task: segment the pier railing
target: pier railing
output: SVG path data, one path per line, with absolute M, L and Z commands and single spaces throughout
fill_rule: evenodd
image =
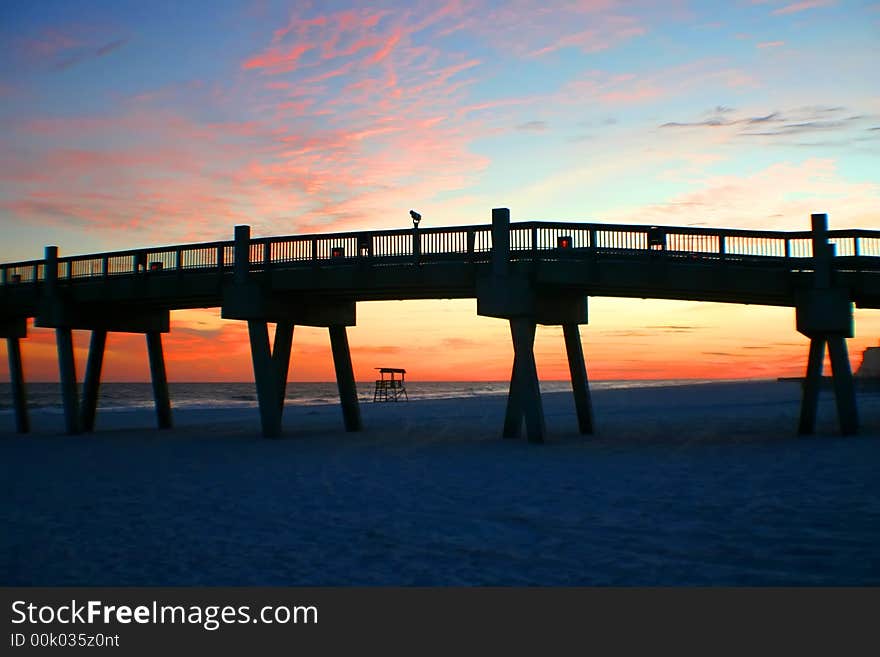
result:
M 595 253 L 658 254 L 695 256 L 707 259 L 751 259 L 764 258 L 798 260 L 813 258 L 813 233 L 809 231 L 765 231 L 684 227 L 558 222 L 519 222 L 510 225 L 511 258 L 553 258 L 565 251 L 573 255 Z M 249 270 L 264 270 L 277 266 L 316 263 L 326 266 L 360 257 L 392 262 L 416 258 L 420 261 L 453 260 L 486 261 L 492 249 L 491 225 L 403 229 L 255 238 L 250 241 Z M 202 270 L 226 271 L 234 266 L 234 241 L 225 241 L 155 247 L 58 258 L 58 280 L 94 279 L 146 272 Z M 827 231 L 837 258 L 880 258 L 880 230 L 849 229 Z M 31 260 L 0 265 L 0 285 L 31 283 L 45 280 L 46 260 Z

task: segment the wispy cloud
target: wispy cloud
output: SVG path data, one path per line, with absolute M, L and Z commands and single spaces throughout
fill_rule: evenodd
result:
M 841 175 L 833 159 L 812 158 L 799 163 L 784 162 L 766 167 L 745 175 L 706 175 L 694 181 L 693 190 L 668 198 L 664 202 L 609 215 L 617 220 L 647 222 L 685 224 L 697 218 L 711 226 L 728 226 L 789 229 L 800 228 L 811 212 L 833 210 L 833 223 L 838 228 L 876 224 L 876 208 L 880 200 L 880 184 L 868 181 L 850 181 Z
M 832 6 L 836 4 L 836 0 L 802 0 L 804 1 L 792 3 L 776 9 L 772 13 L 775 15 L 784 15 L 796 13 L 812 9 Z
M 65 28 L 54 28 L 45 30 L 40 34 L 19 39 L 16 44 L 17 50 L 30 64 L 47 65 L 54 70 L 62 71 L 88 60 L 102 58 L 121 48 L 127 43 L 128 39 L 118 37 L 107 41 L 96 28 L 81 26 L 70 26 Z
M 454 28 L 479 35 L 500 51 L 511 52 L 525 58 L 541 58 L 563 50 L 570 49 L 589 54 L 607 50 L 647 34 L 649 26 L 631 3 L 608 0 L 583 0 L 578 2 L 567 0 L 553 0 L 539 4 L 528 0 L 511 0 L 501 3 L 473 3 L 467 8 L 459 4 Z
M 127 41 L 126 39 L 116 39 L 98 47 L 95 51 L 95 57 L 102 57 L 122 47 Z
M 774 111 L 760 116 L 737 116 L 733 113 L 727 112 L 721 113 L 713 112 L 706 118 L 693 121 L 672 121 L 661 124 L 660 129 L 705 128 L 732 130 L 733 135 L 743 137 L 787 138 L 808 133 L 820 133 L 835 132 L 848 133 L 865 127 L 865 124 L 875 120 L 875 116 L 853 113 L 846 108 L 838 107 L 808 107 L 794 108 L 784 111 Z
M 274 73 L 282 73 L 291 71 L 297 68 L 300 58 L 306 53 L 314 47 L 308 44 L 298 44 L 285 49 L 273 48 L 251 57 L 245 60 L 242 64 L 242 68 L 246 70 L 255 69 L 265 69 L 269 72 Z
M 527 132 L 543 132 L 548 129 L 548 125 L 546 121 L 534 120 L 517 125 L 515 130 Z
M 709 328 L 705 326 L 691 325 L 660 325 L 658 326 L 646 326 L 645 329 L 656 330 L 672 333 L 688 333 Z

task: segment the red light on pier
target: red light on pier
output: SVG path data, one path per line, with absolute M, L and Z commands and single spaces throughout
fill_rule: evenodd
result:
M 331 253 L 331 257 L 336 258 L 340 258 L 344 257 L 344 247 L 340 246 L 332 247 Z
M 557 239 L 557 247 L 560 249 L 568 249 L 572 248 L 572 240 L 571 236 L 558 236 Z

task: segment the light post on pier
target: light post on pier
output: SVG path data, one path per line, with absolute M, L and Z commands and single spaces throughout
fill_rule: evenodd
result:
M 411 209 L 409 213 L 413 223 L 413 254 L 415 263 L 420 265 L 421 246 L 420 241 L 419 224 L 422 218 L 421 214 Z

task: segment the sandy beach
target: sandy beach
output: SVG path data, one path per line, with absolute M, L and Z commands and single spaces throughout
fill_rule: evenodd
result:
M 832 392 L 822 391 L 817 436 L 796 437 L 800 387 L 792 383 L 749 382 L 595 391 L 593 399 L 598 435 L 579 437 L 571 395 L 555 392 L 544 395 L 550 443 L 542 445 L 500 439 L 505 398 L 489 396 L 458 400 L 416 400 L 399 404 L 362 404 L 365 432 L 345 434 L 337 405 L 288 407 L 284 439 L 261 439 L 256 408 L 176 410 L 173 430 L 158 433 L 147 409 L 99 413 L 96 434 L 63 436 L 60 412 L 46 409 L 33 413 L 34 434 L 18 437 L 7 414 L 1 427 L 0 584 L 13 585 L 880 585 L 880 476 L 880 392 L 860 391 L 861 436 L 838 437 Z

